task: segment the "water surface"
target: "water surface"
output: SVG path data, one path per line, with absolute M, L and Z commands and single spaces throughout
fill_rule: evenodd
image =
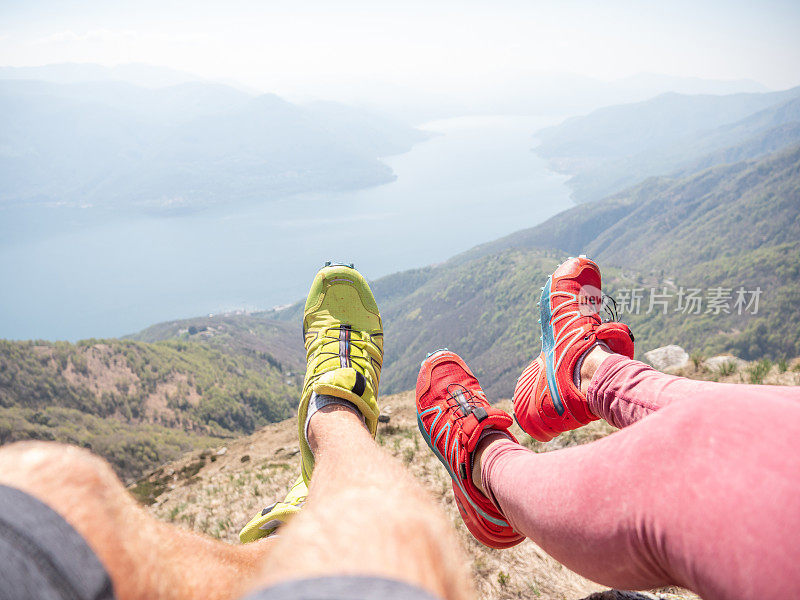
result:
M 552 172 L 530 151 L 534 141 L 531 133 L 554 120 L 534 117 L 471 117 L 432 122 L 423 127 L 439 134 L 408 152 L 385 160 L 398 176 L 391 184 L 353 192 L 301 195 L 249 206 L 220 207 L 185 216 L 108 215 L 93 209 L 42 208 L 0 211 L 0 338 L 71 339 L 116 336 L 133 332 L 160 321 L 240 308 L 257 309 L 294 302 L 304 296 L 314 272 L 328 258 L 351 261 L 370 279 L 405 269 L 440 262 L 471 247 L 540 222 L 572 205 L 563 177 Z

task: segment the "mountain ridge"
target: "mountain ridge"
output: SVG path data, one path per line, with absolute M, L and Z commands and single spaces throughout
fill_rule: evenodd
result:
M 548 160 L 554 169 L 570 176 L 568 183 L 577 202 L 592 202 L 614 194 L 650 176 L 666 176 L 678 172 L 685 174 L 697 161 L 705 161 L 704 167 L 712 166 L 710 159 L 715 153 L 734 152 L 738 146 L 738 159 L 756 158 L 798 142 L 796 127 L 800 122 L 800 87 L 762 94 L 736 94 L 727 96 L 663 94 L 647 101 L 598 109 L 585 116 L 571 118 L 558 125 L 541 130 L 536 135 L 540 142 L 534 152 Z M 760 137 L 765 138 L 759 147 L 753 142 Z
M 196 209 L 215 204 L 251 201 L 265 202 L 302 192 L 360 189 L 394 180 L 394 172 L 379 158 L 406 151 L 430 135 L 396 120 L 363 110 L 336 105 L 295 105 L 271 93 L 254 96 L 222 84 L 190 81 L 153 89 L 141 87 L 120 80 L 63 84 L 39 81 L 0 79 L 0 207 L 25 206 L 34 203 L 157 210 Z

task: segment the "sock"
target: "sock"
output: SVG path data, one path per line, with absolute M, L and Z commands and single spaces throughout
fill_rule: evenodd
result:
M 312 395 L 309 401 L 306 420 L 304 426 L 304 431 L 307 441 L 308 437 L 308 429 L 311 417 L 319 410 L 325 406 L 333 404 L 338 404 L 347 407 L 355 412 L 366 426 L 365 419 L 361 411 L 357 408 L 355 404 L 345 399 L 329 395 L 319 395 L 312 391 Z
M 490 428 L 485 429 L 479 436 L 478 442 L 475 447 L 477 447 L 484 438 L 490 435 L 497 434 L 503 435 L 506 438 L 512 441 L 514 441 L 511 436 L 508 432 L 501 430 Z
M 580 390 L 581 382 L 580 371 L 581 373 L 581 368 L 586 356 L 596 347 L 599 346 L 603 347 L 610 352 L 612 352 L 605 342 L 600 341 L 593 344 L 581 355 L 576 363 L 575 368 L 573 372 L 573 381 L 577 389 Z
M 503 436 L 510 441 L 514 441 L 510 434 L 506 431 L 495 429 L 490 427 L 483 430 L 480 435 L 478 441 L 475 446 L 476 450 L 480 443 L 483 439 L 491 435 L 498 434 Z M 475 454 L 474 450 L 470 457 L 470 465 L 469 463 L 470 474 L 472 474 L 474 470 L 475 465 L 474 460 Z

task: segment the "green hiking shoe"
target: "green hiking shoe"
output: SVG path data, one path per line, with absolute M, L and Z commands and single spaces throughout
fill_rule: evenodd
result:
M 242 543 L 247 543 L 275 535 L 277 531 L 299 512 L 308 495 L 308 488 L 301 474 L 295 481 L 284 500 L 280 502 L 276 502 L 262 510 L 249 521 L 239 533 L 239 538 Z
M 298 424 L 302 463 L 301 473 L 307 484 L 310 480 L 314 465 L 314 458 L 306 438 L 305 426 L 309 401 L 313 394 L 335 396 L 352 402 L 363 415 L 368 430 L 375 437 L 379 413 L 377 398 L 383 354 L 383 333 L 380 313 L 373 295 L 364 277 L 350 265 L 326 263 L 314 279 L 305 306 L 303 328 L 307 358 L 307 367 L 298 414 Z

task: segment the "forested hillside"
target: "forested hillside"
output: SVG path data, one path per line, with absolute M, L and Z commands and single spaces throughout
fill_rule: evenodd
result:
M 220 439 L 251 432 L 259 426 L 286 418 L 293 412 L 302 375 L 284 367 L 281 362 L 266 352 L 225 353 L 201 343 L 179 340 L 151 344 L 124 340 L 88 340 L 75 344 L 65 343 L 0 341 L 0 444 L 23 439 L 59 440 L 89 447 L 107 458 L 123 476 L 131 476 L 195 447 L 218 443 Z

